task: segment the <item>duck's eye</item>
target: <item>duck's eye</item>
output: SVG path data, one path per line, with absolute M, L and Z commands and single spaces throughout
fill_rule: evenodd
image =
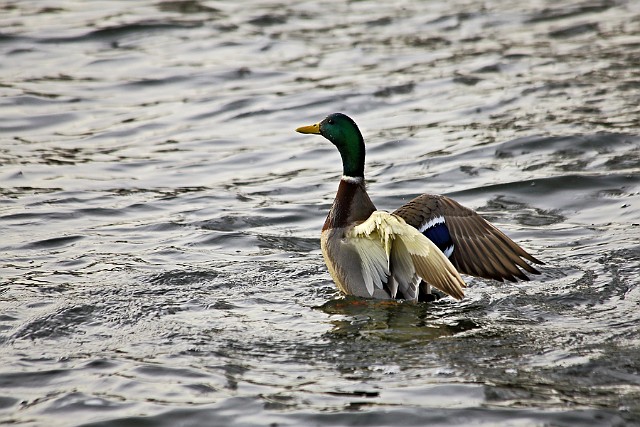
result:
M 334 123 L 333 119 L 329 119 L 328 118 L 327 123 L 331 125 L 332 124 Z

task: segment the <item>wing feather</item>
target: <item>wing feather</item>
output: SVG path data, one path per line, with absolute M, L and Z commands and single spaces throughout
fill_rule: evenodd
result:
M 408 224 L 418 229 L 438 217 L 444 218 L 455 248 L 450 258 L 453 265 L 462 273 L 501 281 L 505 280 L 516 281 L 517 279 L 529 280 L 524 271 L 534 274 L 539 274 L 538 270 L 525 261 L 538 264 L 544 264 L 528 253 L 503 233 L 472 210 L 464 207 L 448 197 L 436 195 L 423 194 L 417 197 L 393 213 L 405 219 Z
M 354 236 L 351 241 L 354 245 L 360 256 L 363 277 L 367 290 L 372 297 L 374 293 L 374 287 L 382 289 L 389 276 L 388 261 L 387 256 L 384 250 L 375 240 L 375 233 L 372 234 L 373 239 Z
M 408 299 L 416 299 L 418 295 L 417 285 L 418 279 L 412 260 L 404 242 L 400 239 L 396 239 L 394 243 L 394 249 L 390 254 L 390 263 L 392 268 L 391 273 L 392 278 L 391 282 L 394 289 L 390 290 L 394 299 L 398 291 Z
M 435 287 L 457 299 L 463 298 L 464 282 L 455 268 L 437 246 L 416 229 L 405 222 L 401 217 L 382 211 L 375 211 L 366 221 L 354 226 L 346 233 L 346 237 L 354 242 L 356 250 L 361 254 L 362 269 L 368 288 L 371 282 L 371 292 L 374 286 L 382 285 L 382 280 L 393 274 L 391 280 L 397 282 L 398 289 L 402 291 L 406 298 L 408 293 L 413 299 L 417 298 L 418 286 L 416 275 Z M 380 267 L 386 262 L 386 270 Z

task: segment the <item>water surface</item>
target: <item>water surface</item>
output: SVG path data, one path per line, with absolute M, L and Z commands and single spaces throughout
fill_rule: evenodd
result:
M 506 1 L 390 2 L 59 1 L 54 4 L 20 0 L 0 4 L 0 234 L 0 422 L 23 426 L 222 425 L 417 425 L 640 425 L 640 212 L 640 5 L 633 1 L 531 1 L 525 5 Z M 531 282 L 510 284 L 467 278 L 469 289 L 462 303 L 446 299 L 430 304 L 375 302 L 341 297 L 334 288 L 319 251 L 319 232 L 341 174 L 338 152 L 325 139 L 295 134 L 295 127 L 313 123 L 334 111 L 346 112 L 358 122 L 368 143 L 367 172 L 371 196 L 380 209 L 392 210 L 422 192 L 446 194 L 483 214 L 547 265 Z

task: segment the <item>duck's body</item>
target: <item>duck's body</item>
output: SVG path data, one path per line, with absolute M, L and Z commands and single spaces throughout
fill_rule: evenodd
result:
M 381 289 L 375 289 L 374 294 L 370 295 L 364 282 L 359 253 L 353 244 L 344 244 L 343 239 L 352 227 L 351 225 L 364 222 L 376 210 L 360 180 L 342 178 L 340 182 L 336 197 L 322 229 L 321 238 L 321 248 L 327 267 L 337 286 L 345 294 L 365 297 L 384 298 L 389 296 L 380 293 Z M 350 265 L 354 267 L 346 270 L 342 265 Z M 349 209 L 343 208 L 342 203 L 345 203 L 344 208 L 348 205 Z
M 538 275 L 537 270 L 522 259 L 543 264 L 473 211 L 444 196 L 423 194 L 391 213 L 377 210 L 366 192 L 364 177 L 364 142 L 361 134 L 353 120 L 341 113 L 334 113 L 315 125 L 298 128 L 297 132 L 323 135 L 339 148 L 343 163 L 343 173 L 334 202 L 322 229 L 321 242 L 322 253 L 330 273 L 339 289 L 345 294 L 378 299 L 400 298 L 414 300 L 429 299 L 430 284 L 458 300 L 462 298 L 465 284 L 458 272 L 498 280 L 529 280 L 521 269 Z

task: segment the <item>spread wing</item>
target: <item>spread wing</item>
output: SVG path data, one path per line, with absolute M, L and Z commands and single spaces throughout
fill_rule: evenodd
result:
M 393 213 L 398 216 L 429 238 L 448 256 L 454 266 L 462 273 L 502 281 L 530 280 L 524 271 L 534 274 L 539 274 L 538 270 L 524 260 L 538 264 L 544 264 L 528 253 L 503 233 L 472 210 L 445 196 L 424 194 L 412 200 Z
M 420 278 L 445 293 L 457 299 L 462 299 L 464 295 L 463 290 L 465 284 L 455 268 L 434 243 L 413 227 L 409 225 L 399 216 L 382 211 L 374 211 L 367 220 L 351 228 L 345 236 L 354 246 L 360 255 L 362 271 L 368 289 L 372 295 L 374 288 L 386 286 L 393 298 L 399 289 L 406 298 L 417 299 L 418 294 L 417 285 Z

